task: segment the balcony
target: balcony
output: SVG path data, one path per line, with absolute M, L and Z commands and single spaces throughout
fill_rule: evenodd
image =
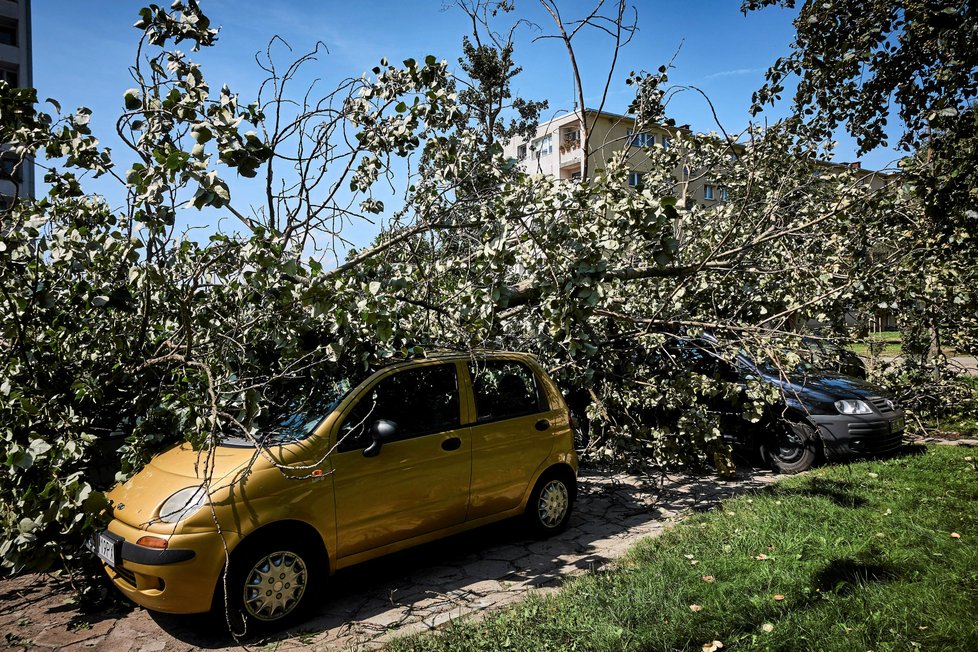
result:
M 563 146 L 561 146 L 559 158 L 559 167 L 564 168 L 570 166 L 579 166 L 583 157 L 583 150 L 579 145 L 574 149 L 565 150 Z

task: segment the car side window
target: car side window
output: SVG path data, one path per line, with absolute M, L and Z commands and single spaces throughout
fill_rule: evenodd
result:
M 460 414 L 457 375 L 454 363 L 434 366 L 424 366 L 400 371 L 383 379 L 360 398 L 340 427 L 337 448 L 340 452 L 362 449 L 371 443 L 370 426 L 379 419 L 393 421 L 397 427 L 397 441 L 460 428 Z
M 478 422 L 483 423 L 533 414 L 549 409 L 543 390 L 534 373 L 525 365 L 517 361 L 495 360 L 474 362 L 469 365 L 475 398 Z
M 739 376 L 736 369 L 727 362 L 714 353 L 703 350 L 697 347 L 687 347 L 682 349 L 682 356 L 686 365 L 692 370 L 704 375 L 718 378 L 722 380 L 732 381 L 737 380 Z

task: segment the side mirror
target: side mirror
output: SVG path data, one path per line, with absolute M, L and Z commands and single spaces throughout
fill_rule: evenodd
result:
M 398 431 L 398 427 L 396 423 L 392 421 L 384 419 L 377 419 L 370 427 L 369 431 L 371 436 L 372 442 L 368 447 L 363 450 L 363 457 L 373 457 L 378 455 L 384 442 L 394 439 Z

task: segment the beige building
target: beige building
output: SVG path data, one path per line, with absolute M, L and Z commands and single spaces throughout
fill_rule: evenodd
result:
M 586 113 L 589 130 L 589 156 L 587 176 L 591 178 L 606 167 L 610 158 L 624 150 L 628 152 L 629 185 L 640 186 L 643 175 L 651 168 L 651 162 L 643 149 L 652 146 L 669 147 L 680 128 L 655 126 L 636 134 L 634 117 L 588 109 Z M 504 147 L 504 156 L 513 159 L 526 171 L 571 181 L 580 179 L 582 175 L 583 148 L 581 112 L 573 112 L 538 125 L 536 136 L 527 142 L 516 138 Z M 677 181 L 684 177 L 689 183 L 683 188 L 687 200 L 708 204 L 726 198 L 725 190 L 710 183 L 708 178 L 692 178 L 680 170 L 676 170 Z
M 651 162 L 643 149 L 650 146 L 669 147 L 673 140 L 684 129 L 657 125 L 636 134 L 634 117 L 586 109 L 586 116 L 589 129 L 589 158 L 587 176 L 592 178 L 606 167 L 610 158 L 626 148 L 628 153 L 629 185 L 640 186 L 643 175 L 651 168 Z M 582 175 L 583 150 L 581 116 L 579 111 L 561 116 L 539 125 L 534 137 L 528 141 L 514 139 L 504 146 L 504 156 L 515 161 L 525 171 L 570 181 L 579 180 Z M 674 173 L 677 183 L 676 192 L 685 195 L 686 202 L 696 202 L 706 206 L 728 198 L 726 189 L 714 183 L 707 175 L 688 170 L 678 169 Z M 881 189 L 899 178 L 895 175 L 861 169 L 858 163 L 826 163 L 825 171 L 855 169 L 861 170 L 859 182 L 868 184 L 875 189 Z M 732 147 L 740 152 L 744 152 L 744 145 L 733 143 Z
M 32 71 L 30 0 L 0 0 L 0 79 L 15 87 L 33 87 Z M 32 164 L 28 161 L 18 166 L 18 159 L 10 152 L 1 152 L 0 157 L 0 209 L 5 209 L 11 204 L 15 196 L 32 197 L 34 193 L 34 176 Z

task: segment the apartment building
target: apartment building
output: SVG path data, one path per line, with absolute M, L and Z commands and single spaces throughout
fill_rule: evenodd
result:
M 627 148 L 628 154 L 629 184 L 636 187 L 641 184 L 643 175 L 651 168 L 651 162 L 643 149 L 650 146 L 669 147 L 680 128 L 654 126 L 636 133 L 634 117 L 609 112 L 587 109 L 585 113 L 589 130 L 589 159 L 587 175 L 589 179 L 606 167 L 610 158 Z M 504 155 L 516 161 L 524 170 L 570 181 L 578 180 L 582 177 L 583 149 L 581 112 L 573 112 L 539 125 L 535 136 L 528 142 L 513 140 L 504 147 Z M 685 189 L 688 200 L 709 204 L 726 198 L 726 190 L 713 184 L 705 177 L 692 180 Z M 682 170 L 676 170 L 677 179 L 682 178 Z
M 636 120 L 630 116 L 589 109 L 585 111 L 589 130 L 589 148 L 590 152 L 587 176 L 592 178 L 607 165 L 610 158 L 624 149 L 628 151 L 629 184 L 636 187 L 641 184 L 643 175 L 651 169 L 651 161 L 644 152 L 644 148 L 651 146 L 669 147 L 682 128 L 655 125 L 640 132 L 635 131 Z M 534 137 L 528 141 L 514 139 L 504 146 L 504 156 L 515 161 L 523 170 L 569 181 L 579 180 L 582 176 L 583 148 L 581 112 L 577 111 L 561 116 L 539 125 Z M 695 202 L 706 206 L 728 199 L 727 190 L 704 175 L 698 175 L 687 170 L 677 169 L 674 173 L 677 182 L 684 181 L 680 186 L 686 202 Z M 835 163 L 823 162 L 824 173 L 853 169 L 860 170 L 860 181 L 878 190 L 892 182 L 897 175 L 862 169 L 858 163 Z M 743 153 L 744 145 L 731 142 L 731 149 Z
M 0 0 L 0 79 L 15 87 L 29 87 L 33 85 L 32 72 L 30 0 Z M 18 158 L 10 152 L 0 150 L 0 210 L 7 208 L 16 196 L 25 197 L 32 197 L 34 193 L 34 174 L 32 164 L 28 161 L 21 164 Z

